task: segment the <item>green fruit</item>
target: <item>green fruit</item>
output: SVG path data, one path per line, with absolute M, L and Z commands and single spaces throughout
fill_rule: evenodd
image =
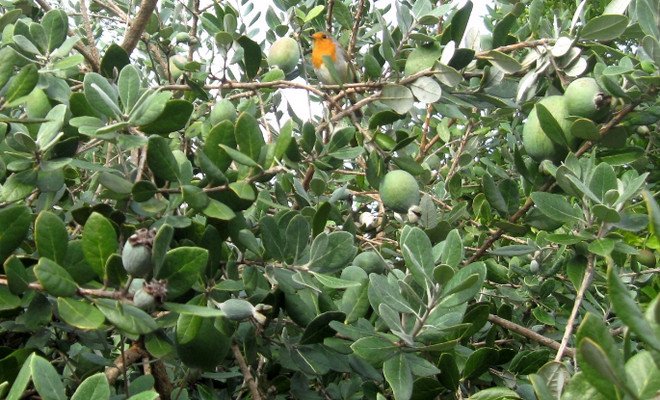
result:
M 577 79 L 569 84 L 564 93 L 564 98 L 569 115 L 583 117 L 598 121 L 602 120 L 607 114 L 609 110 L 610 100 L 610 96 L 605 93 L 600 87 L 595 79 L 587 77 Z
M 656 264 L 656 257 L 654 252 L 648 249 L 641 249 L 637 255 L 637 261 L 641 264 L 647 267 L 651 268 L 655 268 Z
M 522 137 L 523 141 L 523 146 L 528 154 L 535 160 L 539 162 L 546 159 L 554 161 L 560 161 L 564 159 L 568 151 L 565 147 L 552 141 L 545 133 L 542 129 L 537 114 L 536 106 L 531 112 L 523 127 Z M 538 104 L 543 105 L 553 116 L 561 128 L 571 148 L 575 148 L 578 142 L 577 138 L 573 137 L 570 131 L 572 122 L 566 118 L 570 115 L 566 107 L 563 96 L 550 96 L 540 100 Z
M 150 274 L 153 270 L 152 255 L 152 247 L 155 234 L 155 230 L 150 230 L 142 228 L 128 238 L 122 250 L 122 264 L 127 273 L 134 277 L 144 277 Z
M 190 41 L 190 35 L 186 32 L 180 32 L 175 35 L 175 38 L 178 43 L 186 43 Z
M 293 39 L 289 37 L 284 37 L 274 42 L 270 48 L 267 58 L 268 63 L 271 67 L 275 66 L 278 67 L 286 73 L 291 72 L 297 65 L 300 59 L 300 53 L 298 43 Z
M 175 343 L 178 355 L 182 362 L 188 367 L 206 370 L 212 369 L 222 362 L 228 352 L 231 342 L 231 338 L 218 330 L 215 326 L 216 318 L 203 318 L 198 316 L 181 314 L 178 318 L 176 328 Z
M 386 263 L 378 253 L 374 251 L 366 251 L 358 254 L 352 261 L 352 265 L 357 266 L 363 269 L 367 274 L 374 273 L 379 274 L 386 270 Z
M 645 72 L 651 74 L 653 74 L 655 71 L 655 65 L 650 61 L 648 60 L 644 60 L 640 62 L 641 69 Z
M 249 318 L 253 316 L 255 308 L 251 303 L 245 300 L 241 299 L 229 299 L 220 304 L 219 307 L 228 319 L 235 321 L 241 321 Z
M 156 301 L 154 296 L 146 291 L 145 288 L 141 288 L 133 295 L 133 304 L 137 307 L 143 310 L 150 310 L 154 308 L 156 304 Z
M 169 60 L 169 67 L 171 76 L 173 81 L 177 81 L 181 77 L 183 73 L 183 69 L 187 61 L 186 57 L 179 55 L 174 55 Z
M 411 174 L 402 170 L 395 170 L 387 173 L 381 182 L 379 190 L 381 200 L 386 208 L 401 213 L 406 213 L 411 206 L 419 204 L 420 200 L 419 187 L 417 182 Z
M 237 117 L 237 112 L 234 104 L 230 101 L 226 99 L 223 99 L 216 103 L 216 104 L 212 110 L 209 117 L 211 124 L 214 126 L 221 122 L 225 120 L 235 121 Z

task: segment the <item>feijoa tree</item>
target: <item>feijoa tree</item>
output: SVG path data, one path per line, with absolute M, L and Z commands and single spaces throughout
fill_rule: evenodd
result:
M 89 399 L 224 399 L 237 398 L 360 399 L 652 399 L 660 393 L 660 288 L 656 265 L 660 231 L 658 130 L 660 66 L 660 11 L 653 0 L 571 1 L 528 0 L 479 2 L 274 0 L 270 2 L 40 0 L 0 3 L 0 398 Z M 325 30 L 339 41 L 359 72 L 359 82 L 320 86 L 309 61 L 310 35 Z

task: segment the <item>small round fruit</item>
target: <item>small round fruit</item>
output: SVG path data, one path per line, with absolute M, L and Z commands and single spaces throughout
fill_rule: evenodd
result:
M 535 160 L 539 162 L 546 159 L 554 161 L 561 161 L 567 154 L 567 149 L 561 145 L 554 142 L 546 135 L 542 128 L 537 115 L 537 109 L 534 107 L 523 127 L 522 136 L 523 146 L 528 154 Z M 570 134 L 571 121 L 567 119 L 569 114 L 565 104 L 563 96 L 550 96 L 540 100 L 538 104 L 543 105 L 553 116 L 560 126 L 571 148 L 577 147 L 578 140 Z
M 198 316 L 186 315 L 181 314 L 177 320 L 175 342 L 178 355 L 182 362 L 188 367 L 209 370 L 220 364 L 228 352 L 231 342 L 230 337 L 219 331 L 215 326 L 216 318 L 203 318 Z M 196 332 L 192 336 L 190 332 Z
M 229 299 L 220 304 L 219 307 L 228 319 L 235 321 L 241 321 L 249 318 L 253 316 L 255 311 L 255 307 L 249 302 L 245 300 L 241 299 Z
M 122 252 L 122 263 L 127 273 L 135 277 L 144 277 L 152 270 L 153 266 L 151 260 L 152 251 L 149 247 L 142 245 L 134 245 L 127 241 Z
M 133 304 L 137 307 L 141 309 L 146 311 L 151 310 L 156 306 L 156 300 L 154 296 L 146 291 L 144 288 L 140 288 L 133 296 Z
M 411 206 L 418 205 L 420 201 L 419 187 L 415 178 L 408 172 L 401 170 L 395 170 L 387 173 L 381 182 L 379 190 L 381 200 L 385 207 L 399 213 L 406 213 Z
M 297 65 L 300 59 L 300 53 L 298 43 L 293 39 L 289 37 L 285 37 L 279 39 L 273 43 L 269 50 L 267 58 L 268 63 L 271 67 L 275 66 L 278 67 L 286 73 L 291 72 Z
M 153 269 L 153 264 L 151 259 L 153 242 L 156 231 L 141 228 L 128 238 L 122 250 L 122 264 L 127 273 L 134 277 L 144 277 L 151 273 Z
M 175 35 L 175 38 L 178 43 L 187 43 L 189 42 L 191 38 L 189 34 L 186 32 L 180 32 Z
M 216 103 L 211 112 L 209 118 L 212 125 L 214 126 L 221 122 L 225 120 L 235 121 L 237 117 L 237 112 L 236 108 L 232 102 L 226 99 L 222 99 Z
M 564 96 L 566 105 L 569 115 L 583 117 L 598 121 L 602 120 L 606 115 L 609 109 L 610 101 L 610 96 L 605 93 L 600 87 L 594 78 L 584 77 L 575 80 L 569 84 L 565 91 Z
M 530 263 L 530 272 L 534 273 L 538 273 L 539 271 L 540 266 L 538 261 L 536 259 L 532 259 Z
M 374 251 L 366 251 L 358 254 L 352 261 L 352 265 L 357 266 L 363 269 L 367 274 L 374 273 L 379 274 L 386 270 L 386 263 L 378 253 Z
M 169 58 L 169 67 L 172 80 L 176 81 L 182 76 L 183 72 L 182 68 L 186 65 L 187 60 L 184 56 L 180 55 L 176 55 Z
M 647 267 L 651 268 L 655 268 L 656 264 L 656 258 L 655 254 L 652 250 L 646 249 L 641 249 L 637 255 L 637 261 L 641 264 Z

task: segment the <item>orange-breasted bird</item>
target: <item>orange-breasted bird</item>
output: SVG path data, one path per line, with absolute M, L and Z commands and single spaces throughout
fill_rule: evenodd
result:
M 327 33 L 323 32 L 316 32 L 311 36 L 312 40 L 312 52 L 311 59 L 313 68 L 319 80 L 324 84 L 340 84 L 356 82 L 356 72 L 345 51 L 338 42 Z M 334 75 L 329 68 L 327 63 L 331 63 L 335 71 Z
M 358 80 L 356 71 L 352 63 L 348 58 L 346 52 L 339 43 L 326 32 L 316 32 L 311 36 L 312 40 L 312 50 L 311 59 L 313 68 L 320 82 L 324 84 L 335 84 L 354 83 Z M 354 93 L 349 93 L 347 97 L 352 104 L 358 102 Z M 362 115 L 360 110 L 356 110 L 354 115 L 360 119 Z

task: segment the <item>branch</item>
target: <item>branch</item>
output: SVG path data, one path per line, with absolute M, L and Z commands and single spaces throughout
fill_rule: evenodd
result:
M 100 65 L 100 56 L 96 47 L 92 28 L 88 10 L 87 5 L 85 0 L 80 0 L 80 6 L 81 14 L 83 21 L 83 26 L 85 31 L 88 44 L 91 55 L 95 60 L 96 63 Z
M 173 386 L 170 380 L 164 363 L 160 360 L 155 360 L 152 366 L 152 374 L 154 378 L 154 385 L 155 389 L 159 394 L 161 400 L 171 400 L 171 393 L 173 390 Z
M 489 321 L 506 329 L 552 349 L 557 350 L 560 348 L 560 343 L 539 334 L 529 329 L 519 325 L 493 314 L 489 314 L 488 319 Z M 564 352 L 571 357 L 575 357 L 575 350 L 569 347 L 565 347 Z
M 262 397 L 256 382 L 237 344 L 233 343 L 231 347 L 232 351 L 242 373 L 244 377 L 245 382 L 248 386 L 253 400 L 260 400 L 264 397 Z
M 587 267 L 583 279 L 576 295 L 571 313 L 567 321 L 565 330 L 562 339 L 560 347 L 557 349 L 557 353 L 555 357 L 555 361 L 560 361 L 566 351 L 567 345 L 573 332 L 574 324 L 585 294 L 592 280 L 594 271 L 594 260 L 595 256 L 593 254 L 589 254 L 587 261 Z M 574 357 L 573 353 L 570 357 Z
M 357 11 L 354 20 L 354 24 L 353 24 L 350 38 L 349 45 L 347 49 L 347 59 L 352 60 L 355 47 L 357 39 L 357 35 L 364 11 L 365 5 L 365 0 L 360 0 L 360 1 L 357 7 Z
M 326 29 L 328 33 L 332 33 L 332 22 L 333 18 L 334 0 L 328 0 L 326 3 L 327 12 L 326 15 Z
M 150 17 L 155 9 L 157 4 L 157 0 L 141 0 L 140 9 L 137 15 L 133 20 L 125 36 L 121 47 L 130 55 L 137 45 L 148 22 Z
M 74 45 L 74 47 L 85 59 L 91 67 L 93 71 L 100 71 L 100 63 L 86 47 L 84 44 L 79 42 Z M 44 0 L 35 0 L 37 4 L 41 7 L 44 12 L 50 11 L 53 8 Z M 70 36 L 75 36 L 75 32 L 69 28 L 66 33 Z M 88 45 L 92 48 L 92 42 Z
M 99 289 L 94 289 L 82 288 L 78 287 L 77 290 L 77 294 L 81 296 L 89 296 L 101 298 L 120 299 L 127 299 L 131 297 L 123 294 L 121 291 L 111 291 Z M 46 291 L 44 287 L 40 283 L 32 282 L 28 284 L 28 288 L 33 290 L 40 291 Z M 0 285 L 8 286 L 8 280 L 6 276 L 0 274 Z
M 504 53 L 509 53 L 521 49 L 542 46 L 549 44 L 553 44 L 556 40 L 544 38 L 542 39 L 534 40 L 507 45 L 499 47 L 494 49 L 482 51 L 475 54 L 475 58 L 482 59 L 488 59 L 490 51 L 496 51 Z
M 464 133 L 458 149 L 456 153 L 453 158 L 453 161 L 447 174 L 445 181 L 448 182 L 453 176 L 455 174 L 459 159 L 465 149 L 465 147 L 470 137 L 473 125 L 469 122 Z
M 145 350 L 140 347 L 138 343 L 134 343 L 129 349 L 115 359 L 112 366 L 107 368 L 105 372 L 106 377 L 111 386 L 113 385 L 118 377 L 122 374 L 133 364 L 139 361 L 144 357 L 148 355 Z

